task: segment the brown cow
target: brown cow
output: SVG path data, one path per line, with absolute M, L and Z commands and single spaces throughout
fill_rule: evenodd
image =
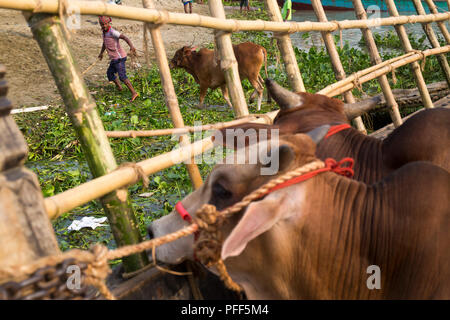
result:
M 408 119 L 404 124 L 397 128 L 385 139 L 381 140 L 367 136 L 352 128 L 341 131 L 320 142 L 317 149 L 317 157 L 324 160 L 328 157 L 341 158 L 349 156 L 355 158 L 355 179 L 368 183 L 372 183 L 378 181 L 392 171 L 411 161 L 429 161 L 450 171 L 450 109 L 442 108 L 436 108 L 422 111 Z M 225 134 L 229 130 L 240 128 L 244 130 L 251 128 L 256 130 L 267 129 L 279 129 L 279 134 L 305 133 L 313 129 L 326 124 L 333 125 L 349 123 L 349 120 L 369 109 L 379 101 L 379 97 L 350 105 L 345 105 L 342 101 L 319 94 L 303 93 L 294 93 L 280 86 L 272 80 L 267 80 L 266 85 L 271 95 L 281 108 L 275 119 L 273 125 L 253 124 L 240 125 L 221 130 Z
M 200 85 L 200 94 L 199 105 L 203 108 L 203 102 L 208 88 L 215 89 L 220 87 L 227 104 L 232 107 L 229 97 L 224 75 L 221 69 L 219 61 L 216 60 L 216 56 L 214 50 L 203 48 L 197 51 L 197 48 L 185 46 L 176 51 L 176 52 L 170 63 L 170 68 L 183 68 L 194 77 L 195 81 Z M 251 103 L 256 93 L 258 97 L 257 107 L 259 112 L 261 105 L 264 88 L 264 83 L 262 78 L 259 73 L 263 63 L 265 64 L 265 72 L 267 78 L 267 53 L 265 48 L 257 44 L 250 42 L 246 42 L 237 45 L 233 45 L 234 53 L 238 64 L 239 74 L 241 81 L 248 78 L 251 84 L 255 89 L 250 98 Z
M 235 214 L 221 227 L 225 240 L 222 247 L 221 255 L 232 279 L 243 287 L 249 299 L 450 299 L 450 173 L 428 162 L 412 162 L 393 172 L 376 184 L 369 185 L 329 172 L 322 173 L 308 180 L 267 195 L 264 199 L 251 203 L 245 211 Z M 183 207 L 192 215 L 205 203 L 213 204 L 220 210 L 230 206 L 273 177 L 259 175 L 263 164 L 258 164 L 217 165 L 207 178 L 203 186 L 182 200 Z M 303 133 L 282 137 L 279 149 L 280 175 L 315 159 L 315 143 Z M 194 236 L 189 236 L 157 248 L 156 255 L 158 260 L 168 263 L 178 263 L 186 259 L 193 259 Z M 177 230 L 188 224 L 175 211 L 151 224 L 149 232 L 158 237 Z

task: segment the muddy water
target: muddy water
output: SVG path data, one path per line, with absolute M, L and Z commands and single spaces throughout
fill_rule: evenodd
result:
M 302 36 L 305 33 L 296 33 L 291 35 L 291 38 L 294 45 L 301 49 L 308 49 L 313 46 L 324 46 L 320 32 L 309 32 L 310 38 L 308 39 L 303 39 Z M 351 47 L 359 47 L 358 43 L 363 35 L 359 29 L 349 29 L 347 30 L 343 30 L 343 38 L 344 44 L 347 40 Z M 347 20 L 356 20 L 355 11 L 327 11 L 326 13 L 329 21 L 338 20 L 336 21 Z M 298 10 L 293 13 L 292 21 L 299 21 L 297 22 L 309 21 L 316 22 L 317 18 L 312 10 Z M 405 26 L 408 33 L 412 33 L 420 37 L 424 34 L 421 24 L 407 24 Z M 382 34 L 395 30 L 394 27 L 388 26 L 371 28 L 372 32 Z M 390 15 L 386 12 L 368 12 L 368 19 L 388 17 Z M 433 23 L 433 29 L 436 31 L 437 35 L 441 35 L 436 23 Z M 412 15 L 417 14 L 416 12 L 401 12 L 400 15 Z M 332 33 L 335 35 L 339 35 L 339 31 Z M 447 28 L 449 28 L 449 23 L 446 21 Z

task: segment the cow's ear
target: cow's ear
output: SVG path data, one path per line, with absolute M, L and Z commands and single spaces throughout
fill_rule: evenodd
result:
M 221 145 L 228 148 L 236 150 L 242 147 L 247 147 L 251 144 L 260 142 L 261 139 L 270 139 L 274 128 L 279 130 L 278 126 L 272 125 L 262 124 L 258 124 L 246 123 L 221 129 L 214 132 L 213 137 L 214 143 L 217 147 L 217 145 Z
M 306 133 L 313 141 L 317 144 L 325 137 L 328 132 L 330 128 L 330 125 L 323 125 L 321 126 L 316 128 Z
M 238 223 L 226 239 L 223 244 L 221 252 L 221 258 L 225 259 L 229 257 L 238 256 L 246 247 L 249 242 L 270 229 L 279 221 L 289 216 L 295 211 L 292 205 L 298 203 L 289 199 L 291 192 L 280 192 L 278 191 L 268 196 L 263 200 L 251 203 Z

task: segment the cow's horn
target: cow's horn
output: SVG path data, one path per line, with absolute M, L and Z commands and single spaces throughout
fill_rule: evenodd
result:
M 286 110 L 302 105 L 302 97 L 297 94 L 290 91 L 281 86 L 273 80 L 267 79 L 265 83 L 271 95 L 280 107 L 281 110 Z
M 371 110 L 372 108 L 380 103 L 382 99 L 381 95 L 377 95 L 377 96 L 372 97 L 361 101 L 349 104 L 345 104 L 344 109 L 346 115 L 349 120 L 351 120 L 357 117 L 362 115 L 362 114 Z
M 312 130 L 306 133 L 313 141 L 317 144 L 325 137 L 328 132 L 330 128 L 330 125 L 326 124 L 328 125 L 323 125 Z

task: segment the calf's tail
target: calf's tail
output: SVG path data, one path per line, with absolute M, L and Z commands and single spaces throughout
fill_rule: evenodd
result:
M 267 62 L 267 50 L 263 47 L 262 46 L 262 50 L 264 57 L 264 64 L 265 70 L 266 80 L 268 79 Z M 267 90 L 267 102 L 270 103 L 271 103 L 271 98 L 269 90 Z M 261 87 L 264 88 L 264 86 Z
M 268 79 L 267 64 L 267 52 L 265 48 L 261 48 L 263 49 L 264 59 L 265 71 L 266 79 Z

